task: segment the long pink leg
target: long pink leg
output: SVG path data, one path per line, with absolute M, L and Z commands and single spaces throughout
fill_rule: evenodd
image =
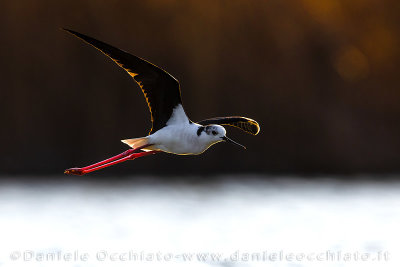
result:
M 80 168 L 83 169 L 91 169 L 91 168 L 99 166 L 107 163 L 110 162 L 114 161 L 132 154 L 139 150 L 140 149 L 130 149 L 128 150 L 127 150 L 122 153 L 107 159 L 93 164 L 85 167 Z
M 131 159 L 133 159 L 138 157 L 142 157 L 139 155 L 143 153 L 134 153 L 137 151 L 146 147 L 150 146 L 151 145 L 146 145 L 134 149 L 130 149 L 122 153 L 107 159 L 88 166 L 80 168 L 72 168 L 65 170 L 65 174 L 83 175 L 84 174 L 88 172 L 84 172 L 91 169 L 92 169 L 96 167 L 105 165 L 106 164 L 111 162 L 114 164 L 109 164 L 105 167 L 118 163 L 117 160 L 125 158 L 133 154 L 138 155 Z M 123 161 L 130 159 L 128 158 Z M 96 168 L 92 171 L 97 170 Z M 152 152 L 156 152 L 154 151 L 149 151 Z M 113 163 L 113 162 L 117 162 L 115 163 Z
M 88 169 L 80 169 L 79 172 L 76 173 L 74 172 L 68 174 L 82 175 L 95 171 L 111 166 L 116 164 L 121 163 L 128 160 L 132 160 L 141 157 L 158 153 L 159 151 L 146 151 L 148 152 L 144 152 L 134 153 L 130 155 L 120 159 L 92 168 Z

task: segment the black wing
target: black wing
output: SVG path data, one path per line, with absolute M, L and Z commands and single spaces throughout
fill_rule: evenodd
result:
M 172 75 L 152 64 L 142 59 L 98 40 L 68 29 L 64 29 L 64 30 L 85 41 L 109 57 L 116 63 L 131 75 L 143 91 L 145 97 L 151 113 L 152 126 L 151 133 L 163 128 L 171 116 L 174 108 L 179 104 L 181 104 L 181 95 L 179 83 Z
M 229 117 L 217 117 L 204 120 L 203 120 L 197 123 L 203 125 L 216 124 L 223 125 L 227 125 L 239 128 L 244 131 L 251 134 L 256 135 L 260 132 L 260 127 L 258 123 L 254 120 L 249 118 L 238 116 L 231 116 Z

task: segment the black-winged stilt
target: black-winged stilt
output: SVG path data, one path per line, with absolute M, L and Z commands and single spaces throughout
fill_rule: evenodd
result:
M 172 75 L 152 64 L 144 60 L 98 40 L 68 29 L 64 30 L 81 39 L 99 50 L 111 59 L 126 71 L 138 84 L 142 90 L 147 101 L 150 110 L 152 123 L 152 128 L 146 137 L 122 140 L 122 142 L 128 145 L 132 148 L 118 155 L 97 163 L 81 168 L 72 168 L 65 170 L 66 174 L 82 175 L 94 171 L 119 163 L 136 158 L 161 152 L 165 152 L 182 155 L 194 155 L 201 154 L 212 145 L 222 141 L 230 142 L 245 148 L 244 146 L 230 139 L 226 135 L 226 130 L 222 125 L 227 125 L 237 127 L 250 134 L 257 135 L 260 129 L 259 125 L 255 120 L 239 116 L 219 117 L 204 120 L 197 123 L 192 122 L 186 115 L 182 105 L 180 88 L 179 83 Z

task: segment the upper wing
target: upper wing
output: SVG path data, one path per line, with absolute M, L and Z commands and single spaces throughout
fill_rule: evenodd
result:
M 251 134 L 256 135 L 260 132 L 260 127 L 258 123 L 254 120 L 249 118 L 238 116 L 231 116 L 229 117 L 217 117 L 204 120 L 203 120 L 197 123 L 203 125 L 213 124 L 226 125 L 233 126 L 239 128 L 244 131 Z
M 181 104 L 181 95 L 179 83 L 172 75 L 152 64 L 142 59 L 98 40 L 68 29 L 63 29 L 66 31 L 83 40 L 99 50 L 111 59 L 131 75 L 143 91 L 145 97 L 151 113 L 152 127 L 150 133 L 154 132 L 164 127 L 171 116 L 174 108 L 179 104 Z

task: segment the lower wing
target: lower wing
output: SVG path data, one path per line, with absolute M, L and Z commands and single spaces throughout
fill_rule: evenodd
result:
M 238 116 L 230 116 L 228 117 L 217 117 L 204 120 L 197 122 L 198 124 L 205 125 L 213 124 L 226 125 L 235 127 L 239 128 L 244 131 L 251 134 L 256 135 L 260 132 L 260 127 L 258 123 L 254 120 L 249 118 Z

